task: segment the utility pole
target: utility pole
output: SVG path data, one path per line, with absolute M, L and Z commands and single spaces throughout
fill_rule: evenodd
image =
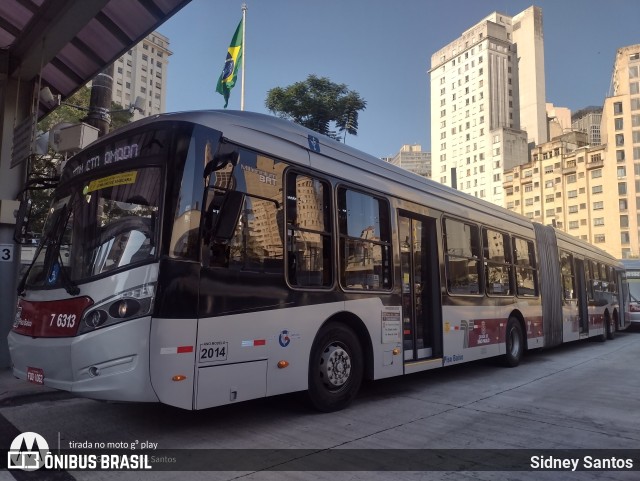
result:
M 112 96 L 114 65 L 112 64 L 107 67 L 95 77 L 92 83 L 89 110 L 86 120 L 87 124 L 99 129 L 99 137 L 103 136 L 108 133 L 111 122 L 110 111 Z

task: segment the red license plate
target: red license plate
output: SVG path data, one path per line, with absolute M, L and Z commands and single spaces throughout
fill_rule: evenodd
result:
M 44 372 L 42 368 L 27 367 L 27 381 L 35 384 L 44 385 Z

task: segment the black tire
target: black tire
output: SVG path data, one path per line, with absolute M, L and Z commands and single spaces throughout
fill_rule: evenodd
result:
M 606 314 L 605 317 L 605 322 L 606 338 L 609 340 L 613 340 L 615 336 L 615 327 L 617 324 L 617 322 L 614 324 L 612 320 L 608 314 Z M 615 315 L 614 317 L 613 319 L 615 319 Z
M 520 322 L 515 317 L 510 317 L 508 321 L 505 337 L 506 348 L 506 352 L 504 356 L 504 364 L 508 367 L 514 367 L 518 366 L 523 356 L 525 348 L 525 344 L 523 332 Z
M 308 396 L 313 407 L 322 412 L 330 412 L 343 409 L 351 403 L 357 394 L 363 379 L 363 358 L 361 345 L 356 335 L 351 328 L 339 323 L 329 323 L 321 329 L 314 342 L 311 352 L 309 370 Z

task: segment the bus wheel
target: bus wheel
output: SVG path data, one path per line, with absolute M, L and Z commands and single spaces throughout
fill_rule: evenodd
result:
M 506 344 L 506 353 L 504 357 L 504 362 L 507 367 L 517 367 L 522 358 L 524 350 L 524 338 L 522 328 L 519 321 L 515 317 L 510 317 L 507 324 L 506 336 L 505 340 Z
M 310 358 L 309 373 L 309 384 L 308 393 L 311 404 L 320 411 L 325 412 L 337 411 L 348 406 L 355 397 L 361 384 L 363 376 L 363 358 L 361 346 L 355 333 L 347 326 L 336 323 L 330 323 L 324 327 L 318 335 L 313 345 Z
M 613 340 L 615 335 L 615 325 L 618 323 L 613 323 L 612 319 L 608 314 L 606 315 L 605 316 L 605 320 L 606 338 L 609 340 Z

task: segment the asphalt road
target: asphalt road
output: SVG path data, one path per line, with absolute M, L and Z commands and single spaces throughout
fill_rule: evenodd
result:
M 157 481 L 177 479 L 227 480 L 232 479 L 399 480 L 640 480 L 640 330 L 619 333 L 615 340 L 603 343 L 584 341 L 545 351 L 530 352 L 518 368 L 502 368 L 494 361 L 484 361 L 426 372 L 402 378 L 367 383 L 352 406 L 341 412 L 320 414 L 307 407 L 299 393 L 195 412 L 184 411 L 162 405 L 116 404 L 43 394 L 0 407 L 0 442 L 7 445 L 19 432 L 39 432 L 53 449 L 68 447 L 70 442 L 85 443 L 113 442 L 137 446 L 136 454 L 171 456 L 174 450 L 194 450 L 198 470 L 220 465 L 231 471 L 148 472 L 80 471 L 42 472 L 0 471 L 0 481 L 19 479 L 111 480 L 150 479 Z M 631 460 L 636 470 L 531 471 L 529 454 L 557 457 L 556 462 L 576 456 L 584 469 L 584 455 L 592 456 L 592 461 L 613 456 Z M 489 471 L 494 466 L 504 466 L 506 457 L 519 464 L 518 453 L 526 453 L 527 460 L 518 471 Z M 455 470 L 455 459 L 472 458 L 471 470 Z M 250 458 L 264 448 L 269 457 L 254 463 Z M 334 455 L 336 448 L 354 450 L 347 457 Z M 141 442 L 156 444 L 140 451 Z

